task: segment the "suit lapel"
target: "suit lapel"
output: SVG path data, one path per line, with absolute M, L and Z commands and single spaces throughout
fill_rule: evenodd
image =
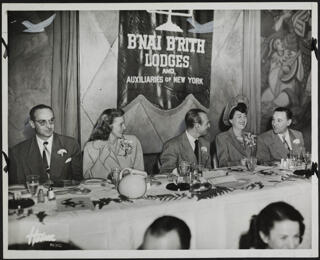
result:
M 190 163 L 195 162 L 197 162 L 197 160 L 191 145 L 187 137 L 186 133 L 185 132 L 182 136 L 182 149 L 181 154 L 185 154 L 186 156 L 186 160 L 190 162 Z
M 246 156 L 245 149 L 245 147 L 239 142 L 241 141 L 238 141 L 233 131 L 232 126 L 228 131 L 229 137 L 235 149 L 239 151 L 238 152 L 245 156 Z
M 295 144 L 293 141 L 297 138 L 292 130 L 289 129 L 288 132 L 289 130 L 289 135 L 292 149 L 294 153 L 298 153 L 298 155 L 300 151 L 299 149 L 301 145 L 299 142 L 299 144 Z M 299 140 L 300 142 L 302 141 L 300 140 Z
M 71 155 L 67 153 L 69 152 L 63 154 L 63 156 L 58 154 L 58 151 L 61 149 L 66 149 L 63 145 L 58 135 L 54 133 L 53 140 L 51 154 L 50 170 L 50 174 L 52 179 L 56 179 L 60 177 L 62 173 L 62 169 L 65 161 Z
M 272 130 L 272 142 L 273 150 L 280 155 L 281 158 L 287 158 L 287 156 L 289 152 L 286 148 L 282 141 L 279 137 L 277 133 L 276 135 Z
M 43 165 L 42 160 L 42 159 L 35 135 L 31 140 L 30 146 L 29 149 L 27 156 L 27 163 L 32 174 L 35 174 L 40 176 L 40 182 L 44 182 L 47 178 Z

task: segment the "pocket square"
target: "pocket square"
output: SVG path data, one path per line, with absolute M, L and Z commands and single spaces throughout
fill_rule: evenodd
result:
M 70 157 L 64 162 L 67 163 L 71 162 L 72 158 Z

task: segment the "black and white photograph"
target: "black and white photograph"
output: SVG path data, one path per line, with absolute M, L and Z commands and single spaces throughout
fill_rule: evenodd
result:
M 34 258 L 101 258 L 280 257 L 319 257 L 318 172 L 318 4 L 314 2 L 256 2 L 98 3 L 2 3 L 2 165 L 3 259 Z

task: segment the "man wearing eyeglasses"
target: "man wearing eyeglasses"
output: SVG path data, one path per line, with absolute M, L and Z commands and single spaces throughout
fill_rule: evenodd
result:
M 9 184 L 25 184 L 27 175 L 40 175 L 40 183 L 53 182 L 69 179 L 78 180 L 82 179 L 82 160 L 80 147 L 74 138 L 66 136 L 60 135 L 54 132 L 54 114 L 52 108 L 46 105 L 41 104 L 34 107 L 30 110 L 30 125 L 35 131 L 35 136 L 16 145 L 10 150 L 9 157 L 10 162 L 9 167 Z

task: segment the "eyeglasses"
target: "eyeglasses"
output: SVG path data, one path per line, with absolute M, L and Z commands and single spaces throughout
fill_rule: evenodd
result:
M 36 122 L 41 126 L 45 126 L 46 124 L 47 123 L 51 125 L 55 124 L 54 123 L 54 120 L 56 119 L 53 118 L 49 120 L 33 120 Z

